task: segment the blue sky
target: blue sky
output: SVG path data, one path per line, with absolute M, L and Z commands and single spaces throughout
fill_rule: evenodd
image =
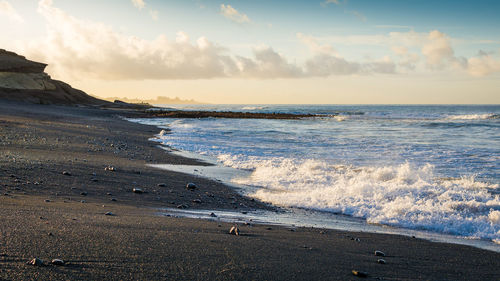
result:
M 280 103 L 279 99 L 288 99 L 293 103 L 303 103 L 312 98 L 310 89 L 314 89 L 313 101 L 317 103 L 374 103 L 381 100 L 388 103 L 396 98 L 395 103 L 499 103 L 500 54 L 500 1 L 409 1 L 383 0 L 293 1 L 214 1 L 110 0 L 104 1 L 50 0 L 0 0 L 0 25 L 4 27 L 0 40 L 0 47 L 22 52 L 30 58 L 46 61 L 52 65 L 47 69 L 52 75 L 73 83 L 85 90 L 101 96 L 119 95 L 138 96 L 172 95 L 212 102 L 225 101 L 251 103 Z M 407 90 L 412 84 L 418 91 L 433 93 L 418 99 L 419 92 Z M 229 92 L 240 86 L 249 90 L 240 95 Z M 373 87 L 379 87 L 383 98 L 373 96 Z M 139 89 L 155 84 L 154 89 L 147 92 Z M 471 93 L 479 88 L 481 95 Z

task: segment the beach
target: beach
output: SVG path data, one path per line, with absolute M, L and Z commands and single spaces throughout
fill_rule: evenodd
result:
M 246 211 L 260 209 L 272 211 L 276 207 L 242 196 L 231 187 L 217 181 L 153 168 L 146 164 L 208 165 L 202 162 L 169 153 L 148 139 L 159 133 L 160 128 L 125 121 L 121 116 L 134 117 L 141 113 L 126 109 L 101 109 L 94 107 L 79 107 L 27 104 L 0 100 L 0 207 L 0 280 L 356 280 L 352 270 L 368 273 L 368 279 L 387 280 L 499 280 L 500 253 L 460 245 L 431 242 L 406 236 L 341 231 L 252 224 L 240 224 L 240 236 L 228 234 L 232 224 L 216 221 L 160 216 L 157 208 L 173 208 Z M 38 267 L 25 264 L 33 258 L 41 258 L 46 266 Z M 65 266 L 49 265 L 54 258 L 65 260 Z M 190 181 L 198 186 L 194 191 L 185 188 Z M 375 256 L 374 251 L 383 251 L 385 257 Z M 376 262 L 384 258 L 385 264 Z

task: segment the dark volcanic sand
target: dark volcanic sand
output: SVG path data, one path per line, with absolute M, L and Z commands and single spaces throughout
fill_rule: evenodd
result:
M 195 160 L 183 158 L 165 152 L 147 139 L 160 130 L 154 127 L 140 125 L 121 120 L 117 115 L 131 113 L 127 111 L 20 104 L 0 101 L 0 280 L 358 280 L 351 274 L 352 269 L 369 272 L 368 279 L 389 280 L 500 280 L 500 254 L 461 245 L 434 243 L 402 236 L 299 228 L 292 232 L 288 228 L 260 225 L 240 225 L 241 236 L 228 235 L 230 224 L 183 218 L 162 217 L 155 215 L 155 207 L 175 207 L 183 203 L 190 208 L 244 210 L 270 207 L 237 195 L 232 189 L 217 182 L 182 174 L 149 168 L 146 163 L 201 164 Z M 47 262 L 55 257 L 67 261 L 65 266 L 30 267 L 24 263 L 35 256 Z M 377 264 L 374 250 L 385 251 L 387 264 Z M 195 191 L 185 190 L 186 182 L 194 182 L 200 187 Z M 137 194 L 130 192 L 136 186 L 148 192 Z M 108 165 L 113 166 L 117 171 L 104 171 Z M 116 216 L 105 216 L 105 212 L 112 212 Z M 192 203 L 193 199 L 200 199 L 202 203 Z M 158 187 L 158 183 L 165 183 L 167 187 Z M 65 170 L 72 175 L 62 175 Z

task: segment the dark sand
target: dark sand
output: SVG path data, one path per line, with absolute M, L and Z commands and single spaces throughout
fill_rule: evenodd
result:
M 272 207 L 240 196 L 229 187 L 217 182 L 182 174 L 149 168 L 146 163 L 201 164 L 195 160 L 183 158 L 166 152 L 147 139 L 160 130 L 154 127 L 140 125 L 121 120 L 117 114 L 132 114 L 127 111 L 20 104 L 0 101 L 0 280 L 360 280 L 350 272 L 354 269 L 368 272 L 368 279 L 385 280 L 500 280 L 500 254 L 467 246 L 429 242 L 404 236 L 299 228 L 293 232 L 283 227 L 259 225 L 240 225 L 241 236 L 228 235 L 228 231 L 231 225 L 212 221 L 157 216 L 155 207 L 175 207 L 184 203 L 191 208 L 241 210 Z M 24 263 L 35 256 L 47 262 L 54 258 L 60 258 L 68 263 L 64 266 L 33 267 Z M 374 250 L 385 251 L 387 264 L 377 264 Z M 195 191 L 185 190 L 186 182 L 194 182 L 200 187 Z M 131 193 L 133 187 L 140 187 L 148 192 L 143 194 Z M 117 171 L 104 171 L 108 165 L 113 166 Z M 202 203 L 193 203 L 193 199 L 200 199 Z M 115 216 L 106 216 L 105 212 L 112 212 Z M 159 187 L 158 183 L 165 183 L 167 187 Z M 62 175 L 65 170 L 72 175 Z

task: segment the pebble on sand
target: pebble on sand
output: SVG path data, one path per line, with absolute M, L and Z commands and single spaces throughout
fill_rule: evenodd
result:
M 53 259 L 51 262 L 51 264 L 59 266 L 61 266 L 65 265 L 65 262 L 63 260 L 59 259 Z
M 375 256 L 380 256 L 385 257 L 386 256 L 384 252 L 377 250 L 374 252 Z
M 103 169 L 106 171 L 115 171 L 116 169 L 112 166 L 108 166 Z
M 210 215 L 210 217 L 217 217 L 217 215 L 216 214 L 212 212 Z
M 195 199 L 191 201 L 194 203 L 196 203 L 200 204 L 203 202 L 199 199 Z
M 240 235 L 240 231 L 238 227 L 235 225 L 234 227 L 233 225 L 229 231 L 229 235 L 230 234 L 238 236 Z
M 382 264 L 386 264 L 386 261 L 383 259 L 379 259 L 378 258 L 377 263 Z
M 63 171 L 62 174 L 68 176 L 72 176 L 70 175 L 72 174 L 67 171 Z
M 133 190 L 131 190 L 135 193 L 142 194 L 144 191 L 140 188 L 133 188 Z
M 193 190 L 195 190 L 197 187 L 197 185 L 193 183 L 189 183 L 186 185 L 186 189 Z
M 156 185 L 159 187 L 166 187 L 166 184 L 164 183 L 160 183 Z
M 33 258 L 33 259 L 27 262 L 27 264 L 35 266 L 43 266 L 44 263 L 42 262 L 44 261 L 38 258 Z
M 85 196 L 89 193 L 86 192 L 84 191 L 80 193 L 80 195 Z
M 111 212 L 106 212 L 105 215 L 108 216 L 115 216 L 115 214 Z
M 367 273 L 363 271 L 358 271 L 353 269 L 351 272 L 352 272 L 352 275 L 357 276 L 363 278 L 364 278 L 368 277 L 368 273 Z
M 359 277 L 364 278 L 368 277 L 368 273 L 366 272 L 354 270 L 352 270 L 352 274 L 355 276 Z

